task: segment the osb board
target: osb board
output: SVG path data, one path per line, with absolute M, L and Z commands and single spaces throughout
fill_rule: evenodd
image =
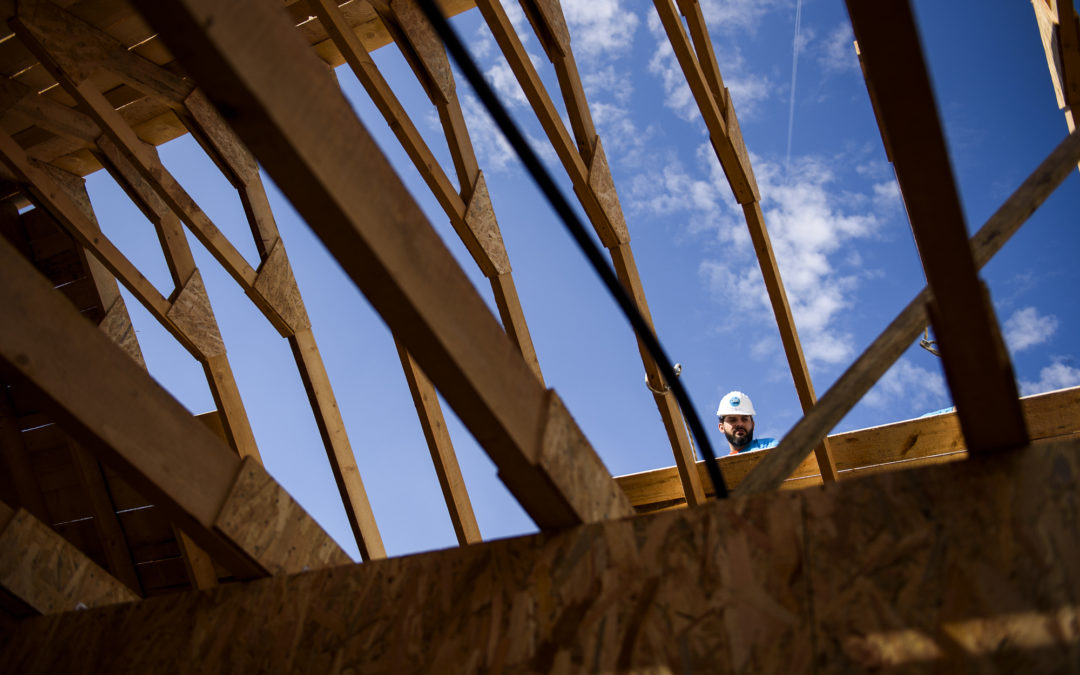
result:
M 40 613 L 69 611 L 81 607 L 91 607 L 134 600 L 135 595 L 46 526 L 23 510 L 19 510 L 0 535 L 0 586 Z
M 425 671 L 607 671 L 632 669 L 679 672 L 853 672 L 896 663 L 927 671 L 1056 672 L 1080 669 L 1080 632 L 1074 611 L 1080 598 L 1080 534 L 1074 524 L 1080 519 L 1080 441 L 1051 443 L 1017 453 L 885 475 L 798 492 L 765 494 L 676 511 L 427 554 L 278 577 L 149 600 L 130 606 L 30 619 L 0 638 L 0 670 L 15 672 L 199 670 L 348 672 Z
M 353 562 L 286 491 L 268 474 L 259 461 L 252 457 L 246 457 L 241 465 L 234 483 L 214 523 L 214 527 L 242 549 L 271 574 L 292 573 L 334 565 L 348 564 Z

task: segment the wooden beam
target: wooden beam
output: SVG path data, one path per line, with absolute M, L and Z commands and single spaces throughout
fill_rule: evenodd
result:
M 496 2 L 481 0 L 478 6 L 569 175 L 579 200 L 603 245 L 608 249 L 619 280 L 650 328 L 653 322 L 630 244 L 630 236 L 602 143 L 595 129 L 570 45 L 570 38 L 558 0 L 525 1 L 521 4 L 555 69 L 569 119 L 577 143 L 575 147 L 546 90 L 502 7 Z M 684 488 L 692 504 L 704 501 L 704 492 L 696 472 L 691 470 L 694 454 L 680 409 L 666 382 L 671 373 L 662 373 L 640 340 L 638 344 L 647 381 L 669 440 L 676 463 L 683 470 Z
M 946 455 L 954 455 L 953 460 L 968 456 L 955 412 L 837 434 L 829 437 L 838 471 L 844 479 L 862 473 L 869 467 L 878 467 L 882 470 L 897 470 L 912 468 L 910 462 Z M 1080 386 L 1022 398 L 1021 403 L 1033 441 L 1070 437 L 1080 433 Z M 676 467 L 669 467 L 615 477 L 638 512 L 648 512 L 658 508 L 684 505 Z M 751 470 L 768 455 L 764 451 L 717 458 L 730 489 L 736 489 Z M 807 457 L 781 485 L 780 490 L 821 483 L 816 461 Z M 706 470 L 703 462 L 698 462 L 696 469 L 705 480 Z
M 0 387 L 0 464 L 3 468 L 3 480 L 5 484 L 0 485 L 4 492 L 4 497 L 12 506 L 25 508 L 38 519 L 47 521 L 48 513 L 45 500 L 29 459 L 18 420 L 12 407 L 6 387 Z
M 277 10 L 255 0 L 228 4 L 192 0 L 136 3 L 214 103 L 230 112 L 230 120 L 239 134 L 435 384 L 495 462 L 505 483 L 541 527 L 553 528 L 628 514 L 632 511 L 605 468 L 553 393 L 545 392 L 361 124 L 328 73 Z M 321 131 L 333 128 L 337 132 L 332 139 Z M 208 20 L 215 30 L 205 31 Z
M 466 545 L 481 541 L 481 536 L 467 491 L 437 398 L 437 394 L 430 381 L 404 348 L 398 344 L 398 352 L 421 423 L 439 482 L 459 544 Z
M 700 507 L 326 571 L 225 587 L 212 594 L 185 593 L 131 606 L 29 619 L 0 637 L 0 667 L 8 671 L 148 670 L 156 663 L 182 663 L 193 654 L 206 655 L 200 666 L 265 672 L 289 663 L 328 672 L 343 665 L 359 672 L 475 670 L 485 672 L 766 672 L 961 671 L 1056 672 L 1069 670 L 1080 657 L 1074 609 L 1078 600 L 1080 539 L 1073 524 L 1080 518 L 1080 440 L 883 476 L 796 493 L 710 503 Z M 263 621 L 251 620 L 269 605 L 277 610 Z M 83 649 L 55 649 L 56 644 L 79 644 Z
M 950 166 L 949 158 L 912 12 L 907 0 L 880 2 L 849 0 L 847 4 L 867 75 L 868 87 L 873 89 L 880 118 L 892 148 L 893 162 L 933 300 L 929 308 L 946 376 L 970 451 L 979 452 L 1026 445 L 1028 437 L 1017 401 L 1018 395 L 1011 364 L 985 288 L 979 281 L 967 237 L 963 213 Z
M 289 496 L 249 458 L 243 462 L 156 383 L 136 363 L 93 326 L 84 320 L 6 241 L 0 240 L 0 371 L 37 390 L 63 427 L 78 443 L 106 462 L 226 567 L 242 578 L 349 561 L 347 557 Z M 263 486 L 259 503 L 245 502 L 241 497 L 252 483 Z M 301 549 L 303 558 L 279 544 L 283 541 Z M 247 511 L 248 519 L 238 519 L 237 513 Z M 274 545 L 268 547 L 265 538 L 272 537 Z
M 243 456 L 259 457 L 255 440 L 207 297 L 180 224 L 178 213 L 232 275 L 275 328 L 291 343 L 358 545 L 365 558 L 385 555 L 336 402 L 310 328 L 310 323 L 261 183 L 257 163 L 214 108 L 190 82 L 124 49 L 120 43 L 49 3 L 34 2 L 21 9 L 16 26 L 77 101 L 93 113 L 107 133 L 97 140 L 107 167 L 157 229 L 178 293 L 167 316 L 196 348 L 195 356 L 202 364 L 230 444 Z M 163 167 L 155 149 L 142 144 L 93 87 L 90 76 L 101 71 L 111 72 L 178 111 L 201 145 L 238 190 L 263 264 L 254 272 Z M 71 33 L 85 37 L 75 50 L 59 37 Z
M 811 450 L 847 413 L 893 364 L 914 341 L 929 321 L 926 306 L 931 297 L 929 289 L 924 288 L 901 312 L 841 376 L 818 402 L 767 455 L 740 486 L 740 494 L 776 489 L 795 469 Z M 971 239 L 972 257 L 977 267 L 981 269 L 1062 182 L 1080 158 L 1080 133 L 1074 132 L 1059 144 L 979 230 Z
M 311 329 L 307 328 L 297 332 L 288 339 L 308 397 L 316 417 L 316 421 L 349 522 L 363 559 L 368 560 L 384 558 L 386 553 L 359 471 L 329 379 Z
M 692 44 L 671 0 L 655 0 L 654 4 L 710 134 L 711 143 L 737 200 L 742 205 L 747 226 L 774 314 L 794 385 L 804 414 L 816 404 L 816 396 L 787 296 L 760 205 L 760 196 L 747 150 L 743 141 L 732 99 L 724 86 L 700 5 L 696 0 L 680 0 L 679 5 L 694 39 Z M 814 448 L 824 481 L 832 482 L 838 479 L 827 438 Z
M 97 460 L 74 442 L 69 442 L 69 448 L 73 459 L 78 468 L 92 511 L 95 525 L 108 565 L 109 572 L 118 580 L 139 596 L 143 591 L 112 501 L 110 497 L 101 466 Z
M 15 510 L 0 501 L 0 587 L 14 596 L 40 614 L 50 614 L 139 600 L 139 596 L 94 563 L 73 545 L 22 508 Z

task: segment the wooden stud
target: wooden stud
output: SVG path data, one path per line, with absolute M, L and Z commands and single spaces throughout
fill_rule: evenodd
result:
M 816 404 L 816 396 L 792 313 L 759 203 L 755 201 L 743 206 L 744 214 L 770 299 L 796 390 L 804 413 Z M 827 482 L 834 482 L 838 478 L 827 439 L 823 439 L 814 449 L 823 476 Z
M 68 442 L 71 455 L 79 470 L 93 513 L 94 524 L 102 544 L 110 573 L 135 593 L 141 595 L 142 589 L 128 547 L 105 482 L 101 467 L 97 460 L 74 442 Z
M 4 489 L 4 500 L 10 500 L 11 505 L 25 508 L 38 519 L 48 521 L 48 512 L 45 500 L 30 462 L 15 412 L 12 407 L 5 387 L 0 387 L 0 463 L 2 463 L 5 484 L 0 484 Z
M 548 1 L 523 4 L 534 26 L 542 26 L 540 33 L 551 36 L 548 52 L 554 64 L 578 146 L 576 153 L 559 117 L 553 115 L 553 105 L 499 3 L 482 1 L 478 5 L 563 163 L 574 185 L 575 190 L 603 245 L 608 248 L 619 279 L 651 327 L 651 317 L 629 245 L 630 238 L 601 141 L 594 128 L 567 35 L 565 41 L 553 35 L 563 30 L 559 24 L 564 22 L 558 2 Z M 681 413 L 652 358 L 639 343 L 646 376 L 654 392 L 665 392 L 654 397 L 669 438 L 677 464 L 682 467 L 686 491 L 693 503 L 705 499 L 699 480 L 692 470 L 693 452 Z
M 969 449 L 974 452 L 1025 446 L 1028 441 L 1011 364 L 987 295 L 979 281 L 967 238 L 963 213 L 950 166 L 948 154 L 911 9 L 906 0 L 875 2 L 849 0 L 848 7 L 869 81 L 873 87 L 882 122 L 892 146 L 894 167 L 933 298 L 929 308 L 946 375 Z
M 547 93 L 521 42 L 501 5 L 494 0 L 478 0 L 477 6 L 509 64 L 570 178 L 575 191 L 589 219 L 606 247 L 617 245 L 618 237 L 615 225 L 608 220 L 608 215 L 601 206 L 589 183 L 587 166 L 566 129 L 559 114 Z
M 705 502 L 705 494 L 699 475 L 692 469 L 695 457 L 678 405 L 667 385 L 667 379 L 673 374 L 663 373 L 648 353 L 640 339 L 638 345 L 645 369 L 648 386 L 652 392 L 669 438 L 688 503 L 695 505 Z M 628 242 L 610 250 L 615 270 L 622 284 L 641 311 L 648 326 L 652 329 L 652 321 L 634 258 Z
M 818 402 L 788 433 L 743 482 L 738 493 L 746 494 L 774 489 L 790 475 L 811 450 L 848 412 L 914 341 L 929 321 L 926 306 L 931 296 L 928 288 L 924 288 L 836 381 Z M 984 266 L 1065 178 L 1080 159 L 1080 133 L 1074 132 L 1061 142 L 978 231 L 971 239 L 972 258 L 978 268 Z
M 460 470 L 437 398 L 435 389 L 408 352 L 398 344 L 398 352 L 428 445 L 439 482 L 459 544 L 465 545 L 480 542 L 481 537 L 465 484 Z
M 526 510 L 543 528 L 561 527 L 593 517 L 593 512 L 579 510 L 581 485 L 604 496 L 618 490 L 590 448 L 575 451 L 595 460 L 581 460 L 583 471 L 570 482 L 549 473 L 548 465 L 536 463 L 536 431 L 547 406 L 546 394 L 365 130 L 324 68 L 278 11 L 251 0 L 227 6 L 191 1 L 139 3 L 139 9 L 158 29 L 216 106 L 230 110 L 232 125 L 270 174 L 282 178 L 281 187 L 365 294 L 490 455 Z M 317 130 L 328 128 L 339 130 L 332 140 Z M 207 18 L 215 24 L 215 31 L 203 31 Z M 468 324 L 467 334 L 455 327 Z
M 310 326 L 288 337 L 307 394 L 316 418 L 317 423 L 349 522 L 363 559 L 368 560 L 386 558 L 386 552 L 356 462 L 327 373 Z
M 728 106 L 722 108 L 712 92 L 681 21 L 671 0 L 654 0 L 654 4 L 682 70 L 686 77 L 710 135 L 711 142 L 735 196 L 740 205 L 761 200 L 751 166 L 744 163 L 735 148 L 724 115 Z M 720 86 L 718 81 L 714 86 Z

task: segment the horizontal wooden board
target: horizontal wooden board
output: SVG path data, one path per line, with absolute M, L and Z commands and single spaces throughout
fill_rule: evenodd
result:
M 897 470 L 909 467 L 904 461 L 964 450 L 963 439 L 954 412 L 838 434 L 829 437 L 837 469 L 848 478 L 865 473 L 866 467 L 881 466 L 880 470 Z M 1080 431 L 1080 386 L 1022 398 L 1021 403 L 1032 439 L 1039 440 L 1066 436 Z M 685 504 L 675 467 L 661 469 L 617 477 L 617 481 L 640 513 Z M 719 458 L 718 462 L 729 488 L 737 486 L 768 451 Z M 807 457 L 780 489 L 791 489 L 820 484 L 820 479 L 808 480 L 818 475 L 815 457 Z M 707 488 L 711 488 L 703 462 L 698 462 L 698 470 Z

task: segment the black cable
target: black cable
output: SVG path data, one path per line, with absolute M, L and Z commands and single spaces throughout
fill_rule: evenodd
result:
M 729 493 L 709 440 L 684 388 L 675 374 L 671 361 L 634 303 L 630 298 L 567 200 L 492 90 L 453 29 L 432 0 L 421 0 L 420 5 L 481 101 L 519 157 L 534 180 L 598 274 L 667 380 L 705 458 L 706 466 L 718 498 L 727 498 Z

